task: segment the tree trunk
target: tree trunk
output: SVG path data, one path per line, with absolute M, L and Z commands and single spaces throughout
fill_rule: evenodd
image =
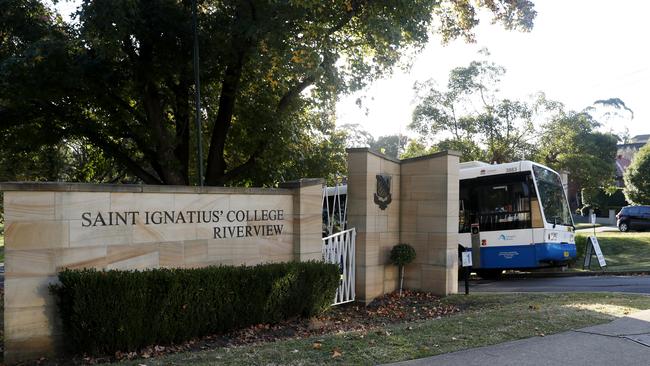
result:
M 404 274 L 404 267 L 403 265 L 399 267 L 400 273 L 400 278 L 399 293 L 400 298 L 402 295 L 403 282 Z
M 144 107 L 149 125 L 152 131 L 151 135 L 154 139 L 156 163 L 160 166 L 158 172 L 164 184 L 177 185 L 184 185 L 185 181 L 182 171 L 182 164 L 178 161 L 174 152 L 174 144 L 175 138 L 171 136 L 166 128 L 164 114 L 158 90 L 153 83 L 147 83 L 144 92 Z
M 244 62 L 242 52 L 235 63 L 228 66 L 225 71 L 219 103 L 219 107 L 213 130 L 209 149 L 205 181 L 206 185 L 222 185 L 226 182 L 223 181 L 226 169 L 226 163 L 224 157 L 225 146 L 227 135 L 231 125 L 237 95 Z

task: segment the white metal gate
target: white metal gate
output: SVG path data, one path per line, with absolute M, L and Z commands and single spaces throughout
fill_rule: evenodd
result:
M 341 275 L 340 284 L 337 290 L 333 305 L 337 305 L 353 301 L 355 300 L 355 246 L 356 230 L 353 228 L 323 238 L 322 251 L 323 260 L 329 263 L 333 263 L 339 265 Z
M 329 236 L 333 234 L 347 229 L 347 185 L 344 178 L 338 176 L 336 185 L 331 187 L 323 187 L 323 194 L 322 198 L 323 208 L 323 236 Z

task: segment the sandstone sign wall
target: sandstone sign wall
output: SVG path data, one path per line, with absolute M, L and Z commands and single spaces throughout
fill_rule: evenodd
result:
M 55 305 L 48 291 L 48 285 L 56 281 L 57 272 L 64 268 L 137 269 L 168 267 L 199 267 L 217 264 L 237 265 L 321 258 L 321 214 L 322 180 L 303 180 L 288 183 L 279 189 L 216 188 L 39 183 L 4 183 L 0 187 L 4 192 L 5 242 L 5 361 L 10 362 L 54 353 L 61 346 L 61 331 Z

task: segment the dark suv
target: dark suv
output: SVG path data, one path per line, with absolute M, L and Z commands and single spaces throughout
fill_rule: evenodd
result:
M 620 212 L 616 215 L 618 228 L 622 232 L 626 232 L 630 230 L 643 230 L 650 229 L 650 206 L 627 206 L 622 208 Z

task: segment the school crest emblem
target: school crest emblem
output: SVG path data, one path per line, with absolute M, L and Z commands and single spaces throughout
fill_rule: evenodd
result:
M 374 202 L 378 205 L 381 210 L 385 210 L 387 206 L 391 203 L 392 199 L 391 194 L 391 176 L 387 175 L 380 174 L 376 175 L 377 185 L 376 192 L 374 195 Z

